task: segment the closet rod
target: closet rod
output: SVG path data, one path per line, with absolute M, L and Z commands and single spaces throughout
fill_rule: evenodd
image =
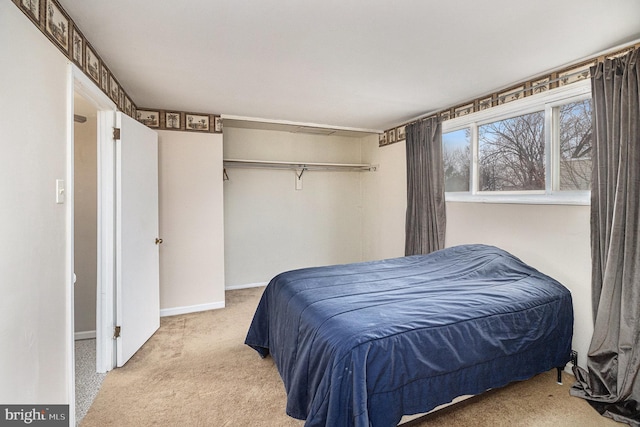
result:
M 346 171 L 377 171 L 377 165 L 363 164 L 333 163 L 301 162 L 267 161 L 257 160 L 226 159 L 223 162 L 225 167 L 250 168 L 288 169 L 299 170 L 323 170 Z

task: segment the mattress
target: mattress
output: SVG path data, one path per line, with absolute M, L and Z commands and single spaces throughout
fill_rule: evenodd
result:
M 424 413 L 463 394 L 476 394 L 564 365 L 569 361 L 573 327 L 572 295 L 563 285 L 501 249 L 485 245 L 462 245 L 431 253 L 378 261 L 301 269 L 282 273 L 273 278 L 265 289 L 244 342 L 264 357 L 272 357 L 283 381 L 287 394 L 286 413 L 295 418 L 306 420 L 305 426 L 395 426 L 405 414 Z

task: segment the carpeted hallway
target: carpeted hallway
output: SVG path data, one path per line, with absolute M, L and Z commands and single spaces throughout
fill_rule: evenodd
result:
M 125 366 L 109 372 L 94 402 L 80 426 L 243 426 L 303 426 L 304 422 L 288 417 L 285 413 L 286 397 L 281 379 L 271 359 L 261 359 L 255 351 L 242 344 L 256 306 L 264 288 L 227 291 L 226 309 L 163 318 L 159 330 Z M 574 377 L 564 373 L 564 385 L 555 384 L 555 370 L 525 381 L 483 394 L 409 423 L 410 427 L 453 426 L 520 426 L 587 427 L 622 425 L 598 415 L 585 401 L 570 396 L 568 391 Z

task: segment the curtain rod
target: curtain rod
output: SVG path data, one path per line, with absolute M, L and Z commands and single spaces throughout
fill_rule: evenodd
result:
M 286 169 L 299 170 L 324 170 L 347 171 L 376 171 L 378 166 L 369 164 L 330 163 L 304 162 L 267 161 L 257 160 L 229 159 L 224 159 L 223 163 L 225 167 L 250 168 Z

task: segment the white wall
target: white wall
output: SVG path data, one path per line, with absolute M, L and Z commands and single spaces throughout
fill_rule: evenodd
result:
M 67 270 L 66 221 L 72 217 L 67 204 L 55 204 L 55 181 L 66 178 L 67 110 L 67 61 L 11 1 L 1 1 L 0 6 L 0 57 L 4 59 L 0 72 L 0 121 L 2 130 L 0 164 L 1 183 L 0 188 L 0 235 L 3 241 L 0 247 L 0 343 L 0 402 L 5 404 L 46 403 L 69 403 L 70 392 L 67 386 L 71 376 L 69 347 L 71 324 L 67 317 L 69 296 L 70 274 Z
M 165 131 L 159 130 L 158 134 L 159 142 L 159 210 L 160 234 L 164 242 L 160 247 L 160 300 L 161 314 L 166 315 L 224 307 L 224 242 L 222 166 L 222 135 L 190 132 Z
M 379 148 L 377 135 L 363 143 L 363 162 L 379 165 L 378 171 L 363 177 L 363 199 L 364 213 L 363 256 L 364 260 L 373 260 L 404 256 L 405 240 L 406 178 L 405 142 L 402 142 Z
M 225 266 L 227 287 L 267 282 L 278 273 L 295 268 L 361 261 L 362 255 L 363 215 L 361 201 L 361 179 L 367 172 L 306 171 L 302 176 L 303 190 L 295 190 L 296 172 L 289 170 L 245 169 L 227 168 L 230 180 L 224 183 L 225 233 Z M 224 127 L 224 157 L 261 160 L 354 163 L 361 163 L 361 138 L 310 135 L 283 131 L 246 129 Z
M 84 123 L 74 123 L 74 267 L 77 279 L 74 289 L 74 304 L 75 332 L 87 332 L 95 334 L 96 326 L 97 263 L 97 120 L 95 113 Z
M 542 272 L 555 278 L 572 291 L 575 321 L 573 347 L 579 354 L 579 363 L 584 366 L 593 328 L 591 312 L 590 279 L 591 272 L 590 249 L 589 206 L 491 204 L 447 202 L 447 218 L 446 246 L 470 243 L 480 243 L 496 245 L 512 253 Z M 380 148 L 372 143 L 367 145 L 363 157 L 380 163 L 380 173 L 369 177 L 367 196 L 365 200 L 365 222 L 368 232 L 364 235 L 366 259 L 373 259 L 404 255 L 404 232 L 406 201 L 406 163 L 404 141 Z

